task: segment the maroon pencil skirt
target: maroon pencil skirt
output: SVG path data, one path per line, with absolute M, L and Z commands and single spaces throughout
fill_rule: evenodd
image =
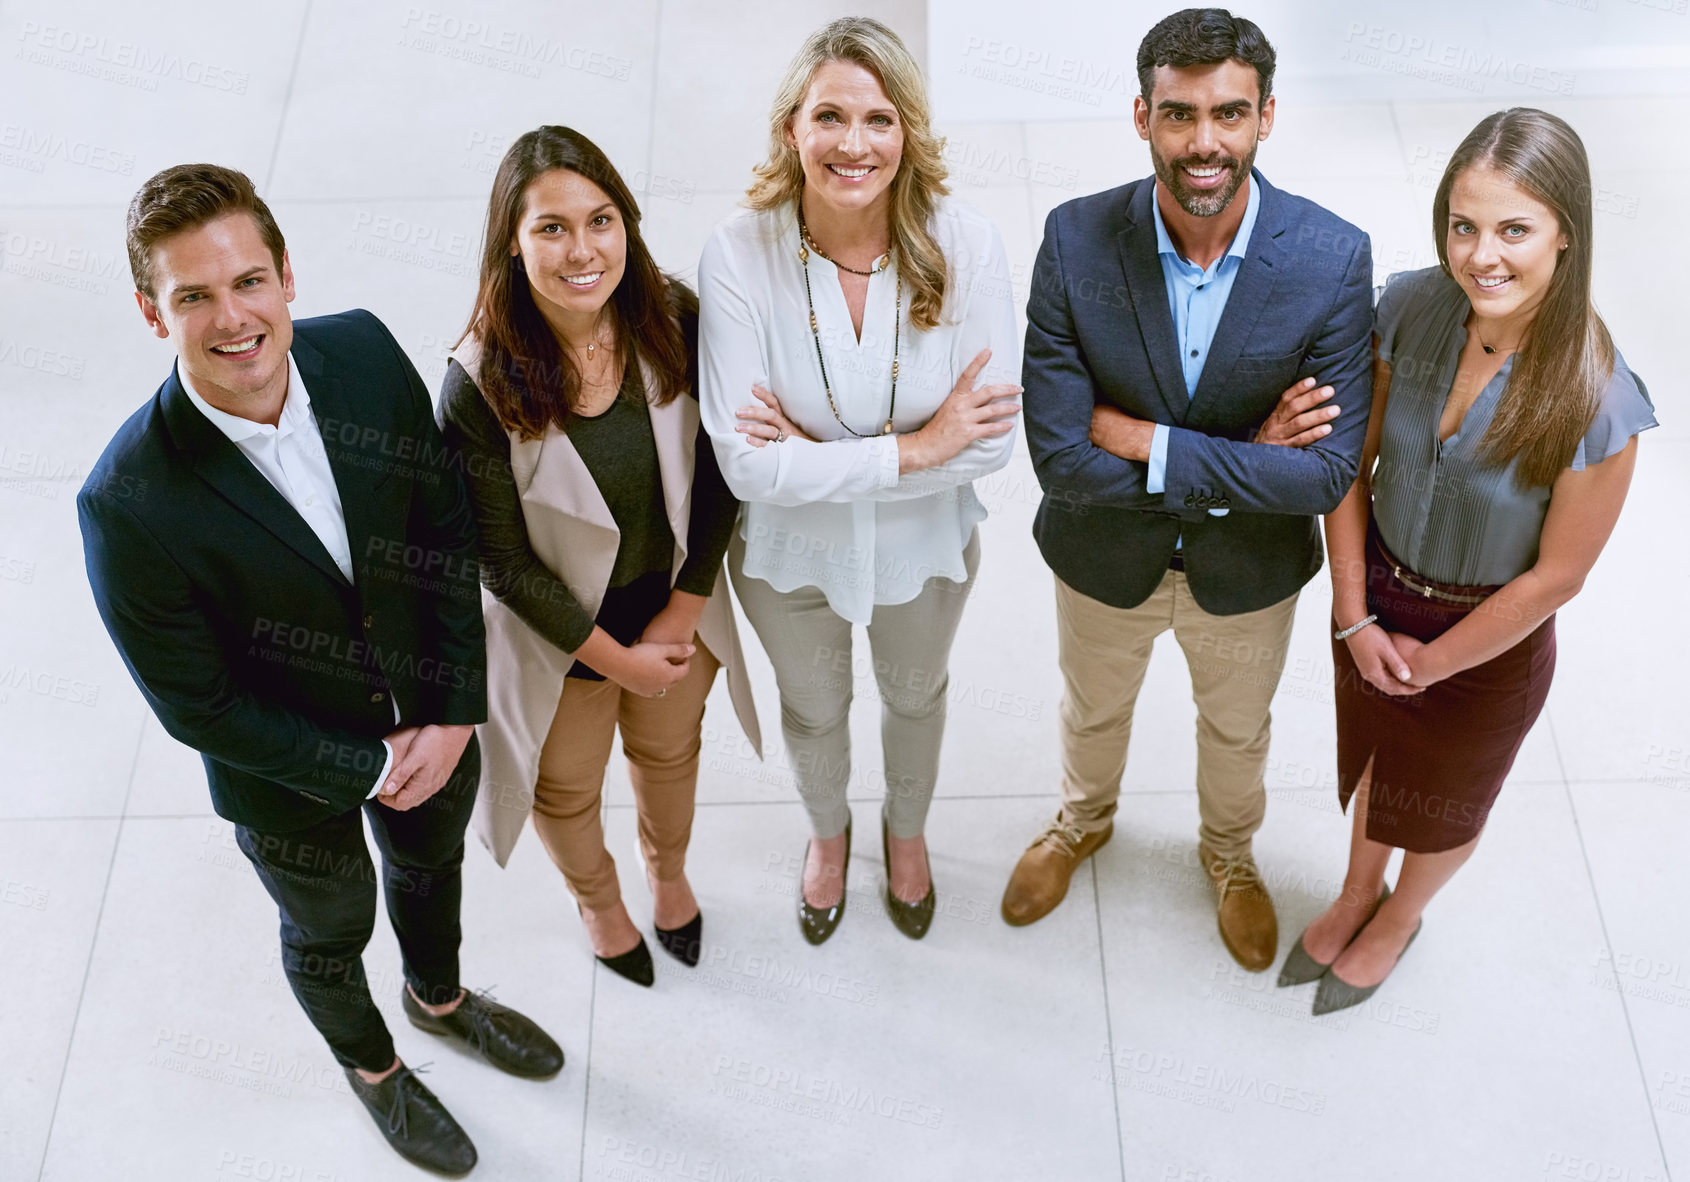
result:
M 1524 739 L 1540 713 L 1549 692 L 1556 652 L 1553 614 L 1524 639 L 1497 657 L 1446 679 L 1413 696 L 1394 697 L 1381 692 L 1362 678 L 1345 641 L 1333 641 L 1339 800 L 1345 809 L 1371 758 L 1373 762 L 1366 815 L 1366 838 L 1414 852 L 1433 853 L 1459 846 L 1478 836 Z M 1371 522 L 1366 545 L 1368 610 L 1384 628 L 1429 643 L 1479 606 L 1446 603 L 1410 589 L 1394 574 L 1395 563 L 1385 551 Z M 1496 590 L 1431 584 L 1435 589 L 1472 595 Z

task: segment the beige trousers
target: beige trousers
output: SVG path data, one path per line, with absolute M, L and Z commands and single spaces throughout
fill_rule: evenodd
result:
M 1104 829 L 1116 810 L 1132 727 L 1134 707 L 1157 636 L 1171 628 L 1188 661 L 1197 709 L 1197 781 L 1201 842 L 1223 858 L 1247 854 L 1265 813 L 1266 796 L 1263 775 L 1270 739 L 1270 704 L 1284 666 L 1297 595 L 1261 610 L 1234 615 L 1212 615 L 1196 604 L 1183 573 L 1169 570 L 1147 601 L 1126 610 L 1105 605 L 1056 580 L 1059 660 L 1066 687 L 1060 713 L 1064 769 L 1060 820 L 1088 832 Z
M 693 817 L 704 705 L 719 664 L 697 636 L 688 674 L 659 698 L 631 694 L 614 682 L 567 678 L 540 757 L 532 815 L 535 830 L 581 906 L 597 912 L 615 906 L 621 897 L 614 859 L 605 848 L 601 810 L 604 775 L 619 726 L 637 807 L 639 844 L 647 865 L 659 881 L 671 881 L 683 873 Z

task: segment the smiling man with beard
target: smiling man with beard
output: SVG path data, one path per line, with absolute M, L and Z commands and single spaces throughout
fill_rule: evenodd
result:
M 1110 837 L 1138 693 L 1156 636 L 1171 628 L 1188 660 L 1197 712 L 1199 857 L 1217 892 L 1219 935 L 1238 963 L 1259 972 L 1275 960 L 1278 927 L 1250 847 L 1265 813 L 1264 765 L 1269 743 L 1269 707 L 1284 663 L 1298 590 L 1322 565 L 1316 517 L 1335 508 L 1355 479 L 1370 407 L 1372 266 L 1367 235 L 1313 203 L 1273 188 L 1252 163 L 1273 128 L 1275 53 L 1256 24 L 1220 9 L 1187 9 L 1158 22 L 1139 46 L 1135 127 L 1149 146 L 1156 175 L 1057 207 L 1047 220 L 1029 299 L 1023 386 L 1028 444 L 1045 494 L 1035 524 L 1036 541 L 1056 576 L 1064 774 L 1061 811 L 1020 858 L 1004 894 L 1001 913 L 1013 926 L 1035 922 L 1062 901 L 1075 868 Z

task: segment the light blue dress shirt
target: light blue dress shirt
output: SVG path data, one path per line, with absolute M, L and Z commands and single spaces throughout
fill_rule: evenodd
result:
M 1247 205 L 1233 241 L 1224 254 L 1204 270 L 1182 257 L 1172 242 L 1160 211 L 1159 203 L 1153 196 L 1152 207 L 1159 256 L 1170 304 L 1188 398 L 1194 394 L 1233 285 L 1246 254 L 1259 209 L 1259 194 L 1252 178 L 1247 178 Z M 1147 493 L 1163 493 L 1169 425 L 1159 423 L 1155 428 L 1148 461 Z M 1211 515 L 1224 516 L 1229 510 L 1210 509 Z

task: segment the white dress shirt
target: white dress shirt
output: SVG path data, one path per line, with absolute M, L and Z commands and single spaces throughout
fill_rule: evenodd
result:
M 349 582 L 354 580 L 349 541 L 342 503 L 318 425 L 310 409 L 310 397 L 290 351 L 288 355 L 288 384 L 283 407 L 276 426 L 250 420 L 213 407 L 196 391 L 185 369 L 178 364 L 177 373 L 192 404 L 239 449 L 310 527 Z M 375 797 L 393 764 L 393 748 L 382 740 L 388 758 L 368 797 Z M 393 700 L 395 723 L 399 720 L 399 704 Z
M 1016 432 L 973 442 L 943 465 L 900 476 L 896 436 L 879 434 L 889 414 L 898 274 L 895 264 L 869 278 L 859 341 L 833 264 L 810 251 L 808 276 L 826 375 L 841 421 L 870 439 L 851 436 L 829 407 L 811 327 L 795 208 L 738 212 L 715 229 L 699 263 L 701 411 L 727 485 L 745 505 L 739 531 L 746 542 L 745 573 L 784 591 L 817 586 L 840 617 L 867 625 L 876 605 L 910 602 L 931 576 L 965 582 L 964 547 L 985 513 L 970 482 L 1007 464 Z M 911 290 L 904 284 L 897 340 L 898 373 L 893 431 L 905 434 L 926 425 L 973 357 L 989 346 L 993 355 L 976 384 L 1019 382 L 1021 353 L 1009 268 L 999 232 L 985 217 L 958 199 L 943 198 L 931 225 L 948 265 L 949 277 L 940 325 L 920 332 L 909 324 Z M 758 448 L 737 432 L 736 409 L 754 403 L 753 383 L 773 391 L 786 415 L 817 442 L 792 438 Z

